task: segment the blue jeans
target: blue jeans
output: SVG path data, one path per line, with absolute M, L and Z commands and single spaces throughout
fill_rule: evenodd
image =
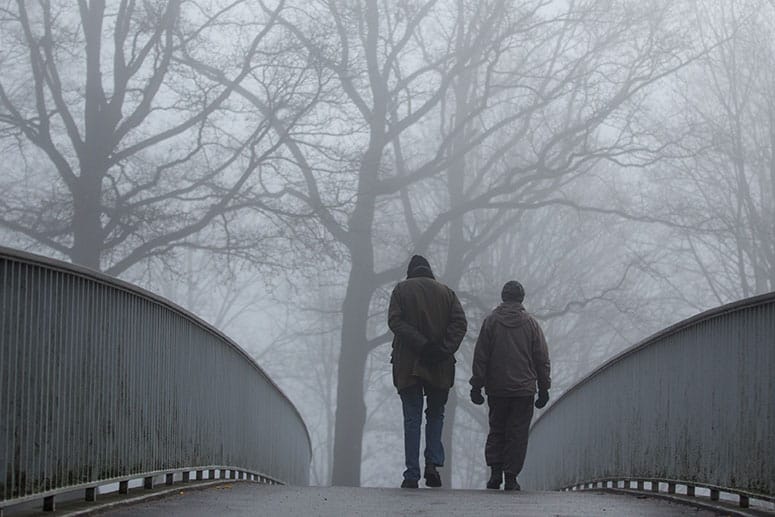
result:
M 448 398 L 448 389 L 441 389 L 419 384 L 405 388 L 399 392 L 401 398 L 404 418 L 404 437 L 406 470 L 404 472 L 404 479 L 413 480 L 420 480 L 419 454 L 423 405 L 423 397 L 427 398 L 425 437 L 425 447 L 424 456 L 426 465 L 432 464 L 438 466 L 444 466 L 444 450 L 441 440 L 444 415 L 444 408 Z

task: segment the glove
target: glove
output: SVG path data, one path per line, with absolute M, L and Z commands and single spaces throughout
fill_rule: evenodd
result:
M 536 408 L 541 409 L 545 407 L 549 400 L 549 394 L 548 390 L 539 390 L 537 399 L 534 404 Z
M 470 398 L 472 402 L 476 405 L 481 405 L 483 404 L 485 400 L 481 392 L 481 388 L 472 388 L 470 392 Z
M 442 349 L 439 345 L 433 342 L 428 342 L 423 348 L 420 355 L 420 362 L 427 367 L 434 365 L 441 362 L 451 355 Z

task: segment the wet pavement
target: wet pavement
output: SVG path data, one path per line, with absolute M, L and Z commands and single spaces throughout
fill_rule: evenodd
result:
M 371 516 L 389 516 L 456 517 L 481 515 L 486 516 L 626 516 L 630 517 L 713 516 L 717 513 L 655 498 L 596 492 L 511 492 L 479 490 L 418 489 L 274 486 L 249 483 L 236 483 L 196 490 L 183 490 L 162 499 L 120 508 L 102 514 L 112 517 L 159 516 L 177 515 L 184 516 Z

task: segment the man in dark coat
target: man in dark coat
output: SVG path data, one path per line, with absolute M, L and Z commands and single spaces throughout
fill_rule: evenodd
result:
M 398 283 L 392 293 L 389 307 L 388 324 L 394 335 L 391 358 L 394 384 L 401 398 L 404 418 L 404 439 L 406 468 L 401 488 L 417 488 L 420 476 L 419 457 L 421 426 L 424 397 L 427 402 L 425 433 L 425 463 L 424 478 L 428 487 L 441 487 L 441 480 L 437 468 L 444 465 L 444 451 L 441 441 L 445 405 L 454 380 L 455 363 L 454 354 L 458 349 L 467 329 L 467 323 L 463 309 L 454 291 L 435 279 L 428 262 L 423 256 L 413 255 L 407 270 L 407 279 Z
M 534 395 L 538 386 L 538 396 L 534 407 L 543 408 L 549 400 L 550 376 L 550 362 L 546 342 L 541 328 L 536 319 L 527 313 L 522 303 L 525 295 L 524 287 L 517 281 L 509 281 L 503 287 L 501 296 L 503 301 L 483 322 L 475 347 L 470 383 L 472 387 L 470 395 L 473 403 L 478 405 L 485 402 L 480 390 L 485 387 L 489 409 L 489 431 L 485 448 L 486 463 L 491 469 L 491 476 L 487 484 L 488 489 L 499 489 L 505 475 L 504 490 L 520 490 L 516 477 L 522 469 L 527 448 L 529 427 L 533 415 Z

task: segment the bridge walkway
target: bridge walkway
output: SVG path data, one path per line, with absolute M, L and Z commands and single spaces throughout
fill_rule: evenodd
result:
M 224 515 L 238 517 L 259 516 L 307 516 L 326 517 L 359 516 L 400 516 L 413 515 L 427 517 L 513 516 L 595 516 L 664 517 L 681 516 L 710 517 L 718 513 L 657 498 L 589 491 L 579 492 L 511 492 L 480 490 L 425 489 L 322 487 L 307 487 L 242 483 L 235 483 L 197 490 L 185 490 L 166 498 L 116 509 L 102 514 L 111 517 L 203 516 Z

